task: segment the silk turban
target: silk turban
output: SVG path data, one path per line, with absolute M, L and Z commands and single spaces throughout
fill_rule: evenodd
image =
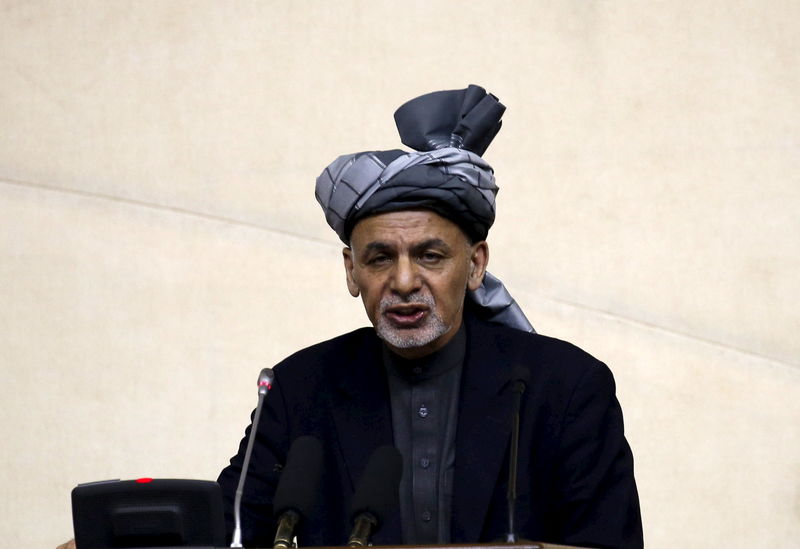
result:
M 396 111 L 394 117 L 402 143 L 415 150 L 410 152 L 400 150 L 368 151 L 340 156 L 324 169 L 316 182 L 315 195 L 325 214 L 327 222 L 347 246 L 353 228 L 362 218 L 381 213 L 413 209 L 429 209 L 456 223 L 473 242 L 484 240 L 495 219 L 497 187 L 492 167 L 481 157 L 499 130 L 505 106 L 479 86 L 471 85 L 465 89 L 433 92 L 408 101 Z M 528 331 L 534 331 L 516 303 L 499 280 L 487 273 L 483 286 L 469 295 L 493 320 Z

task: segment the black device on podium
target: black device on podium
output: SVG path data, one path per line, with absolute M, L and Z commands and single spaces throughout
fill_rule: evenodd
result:
M 146 547 L 225 547 L 225 528 L 221 490 L 216 482 L 199 480 L 142 478 L 135 480 L 122 480 L 105 481 L 82 484 L 72 490 L 73 523 L 76 545 L 82 549 L 100 549 Z

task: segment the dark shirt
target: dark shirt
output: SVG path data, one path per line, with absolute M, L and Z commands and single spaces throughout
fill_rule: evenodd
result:
M 463 325 L 450 342 L 434 354 L 415 360 L 405 360 L 384 347 L 383 358 L 387 373 L 390 394 L 394 442 L 403 457 L 403 473 L 400 485 L 400 512 L 404 544 L 422 545 L 450 543 L 452 495 L 460 379 L 466 348 L 466 336 Z

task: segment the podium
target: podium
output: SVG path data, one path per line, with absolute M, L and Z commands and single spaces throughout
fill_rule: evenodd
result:
M 558 545 L 551 543 L 541 543 L 533 541 L 524 543 L 478 543 L 447 545 L 369 545 L 377 549 L 587 549 L 584 547 L 580 547 L 573 545 Z M 318 547 L 315 549 L 350 549 L 347 546 L 343 547 Z M 273 549 L 270 547 L 265 547 L 261 549 Z M 301 545 L 298 549 L 304 549 Z

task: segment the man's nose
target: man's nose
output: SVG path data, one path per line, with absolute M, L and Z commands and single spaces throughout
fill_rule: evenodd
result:
M 421 286 L 421 281 L 416 263 L 407 258 L 399 258 L 395 265 L 392 275 L 391 286 L 391 290 L 401 295 L 407 295 L 415 292 L 419 290 Z

